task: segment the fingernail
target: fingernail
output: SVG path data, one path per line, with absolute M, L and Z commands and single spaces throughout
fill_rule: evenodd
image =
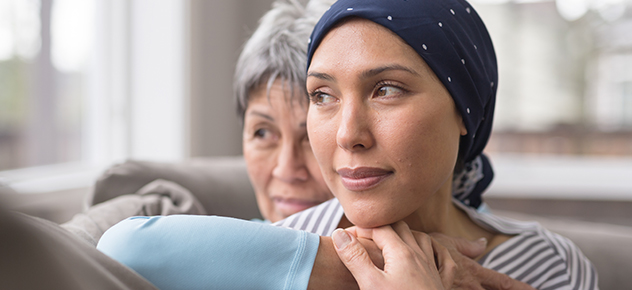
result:
M 478 238 L 477 242 L 480 246 L 485 247 L 486 247 L 488 242 L 486 238 L 484 237 L 483 237 L 479 239 Z
M 351 242 L 351 239 L 349 235 L 345 230 L 341 229 L 337 229 L 332 233 L 332 238 L 335 244 L 337 249 L 342 249 Z

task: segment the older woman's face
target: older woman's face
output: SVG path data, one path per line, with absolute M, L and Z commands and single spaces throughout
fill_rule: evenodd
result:
M 306 128 L 306 108 L 297 100 L 289 102 L 290 89 L 284 88 L 278 79 L 271 87 L 268 98 L 265 84 L 251 92 L 247 110 L 245 114 L 243 137 L 243 151 L 249 175 L 255 191 L 259 208 L 264 218 L 274 222 L 285 218 L 290 215 L 321 203 L 333 197 L 327 188 L 313 154 L 308 140 Z M 299 94 L 303 91 L 295 87 L 294 91 Z
M 458 153 L 459 136 L 467 133 L 450 95 L 419 55 L 400 38 L 384 27 L 364 19 L 351 19 L 327 34 L 314 54 L 308 73 L 307 88 L 311 99 L 308 114 L 307 124 L 310 142 L 328 185 L 343 206 L 347 217 L 353 223 L 362 227 L 374 227 L 392 223 L 406 218 L 423 207 L 446 206 L 435 204 L 439 193 L 450 194 L 452 173 Z

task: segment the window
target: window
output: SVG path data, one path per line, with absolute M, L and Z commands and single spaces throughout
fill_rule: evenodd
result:
M 539 0 L 531 1 L 476 0 L 472 3 L 486 23 L 493 39 L 498 57 L 500 78 L 494 128 L 487 150 L 496 166 L 498 178 L 490 191 L 491 195 L 526 195 L 530 197 L 607 199 L 632 198 L 632 149 L 631 96 L 632 68 L 632 15 L 628 13 L 632 5 L 624 0 L 600 1 Z
M 83 151 L 82 140 L 83 108 L 86 83 L 86 71 L 88 70 L 93 31 L 93 10 L 91 1 L 68 1 L 2 0 L 0 4 L 0 48 L 0 139 L 0 170 L 69 162 L 81 160 Z
M 23 192 L 48 191 L 90 185 L 106 166 L 131 158 L 155 160 L 179 160 L 187 155 L 187 143 L 185 113 L 188 97 L 187 82 L 188 72 L 187 51 L 188 47 L 187 2 L 175 0 L 135 1 L 92 0 L 0 0 L 0 180 Z

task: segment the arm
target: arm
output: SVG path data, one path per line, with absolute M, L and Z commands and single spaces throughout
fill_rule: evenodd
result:
M 97 248 L 106 254 L 131 268 L 161 289 L 206 289 L 210 286 L 217 289 L 306 289 L 319 245 L 319 236 L 312 234 L 248 221 L 212 216 L 192 216 L 178 215 L 157 217 L 136 217 L 125 220 L 107 231 L 100 240 Z
M 355 289 L 359 289 L 358 284 L 351 273 L 339 258 L 333 243 L 331 237 L 320 237 L 319 249 L 315 261 L 309 283 L 308 289 L 329 289 L 334 290 L 338 289 L 342 290 Z M 372 240 L 359 237 L 358 241 L 368 253 L 373 263 L 380 269 L 384 269 L 384 261 L 382 256 L 382 252 Z
M 249 287 L 275 289 L 283 289 L 284 283 L 293 284 L 295 289 L 353 289 L 358 287 L 353 277 L 338 257 L 330 237 L 318 237 L 312 234 L 234 219 L 209 216 L 170 216 L 168 217 L 139 217 L 125 220 L 106 232 L 98 246 L 100 250 L 133 269 L 159 287 L 167 289 L 176 285 L 194 289 L 211 285 L 223 288 L 234 288 Z M 463 277 L 471 279 L 460 285 L 464 287 L 480 281 L 499 281 L 507 276 L 491 271 L 474 272 L 482 275 L 473 277 L 469 274 L 457 271 L 456 281 Z M 369 240 L 358 238 L 364 248 L 368 249 L 374 264 L 383 269 L 380 250 Z M 483 268 L 472 260 L 461 258 L 456 264 L 471 262 L 468 267 Z M 297 256 L 303 242 L 298 238 L 302 235 L 306 236 L 302 256 Z M 466 251 L 468 244 L 456 244 L 460 251 Z M 296 268 L 290 267 L 294 260 Z M 471 253 L 475 253 L 469 245 Z M 505 289 L 500 287 L 490 289 Z
M 320 289 L 358 289 L 358 286 L 354 278 L 338 257 L 334 248 L 331 237 L 320 237 L 320 243 L 307 289 L 313 290 Z

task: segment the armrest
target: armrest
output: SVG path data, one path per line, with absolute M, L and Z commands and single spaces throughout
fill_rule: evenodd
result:
M 232 157 L 198 158 L 180 163 L 167 163 L 131 160 L 113 166 L 105 171 L 96 183 L 87 200 L 89 207 L 125 194 L 134 193 L 148 183 L 158 179 L 162 179 L 174 182 L 187 189 L 199 200 L 208 214 L 226 216 L 246 219 L 261 218 L 256 202 L 255 196 L 248 177 L 243 156 Z
M 0 188 L 0 258 L 0 289 L 156 289 L 153 285 L 132 270 L 105 255 L 93 247 L 79 239 L 53 222 L 21 214 L 9 212 L 3 208 L 4 197 L 1 193 L 7 190 Z

